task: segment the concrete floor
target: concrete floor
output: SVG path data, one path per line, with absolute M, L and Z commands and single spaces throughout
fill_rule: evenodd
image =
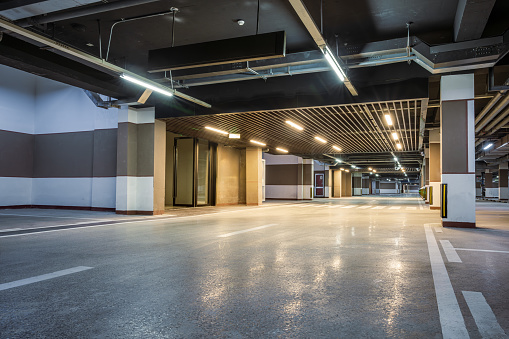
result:
M 292 337 L 317 338 L 460 338 L 503 337 L 509 330 L 509 204 L 477 202 L 478 229 L 445 229 L 440 226 L 439 212 L 429 210 L 417 196 L 315 199 L 311 202 L 270 202 L 261 207 L 200 208 L 169 211 L 167 215 L 155 217 L 125 217 L 110 213 L 51 210 L 0 210 L 0 338 L 52 337 L 167 338 L 221 337 L 226 338 Z

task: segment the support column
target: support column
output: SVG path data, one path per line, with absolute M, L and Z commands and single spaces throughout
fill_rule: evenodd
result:
M 255 147 L 247 147 L 246 152 L 246 205 L 262 205 L 262 177 L 263 173 L 262 164 L 262 152 L 261 148 Z
M 342 174 L 341 177 L 341 197 L 351 197 L 352 195 L 352 173 L 345 170 Z
M 475 112 L 474 105 L 474 74 L 442 76 L 441 80 L 441 125 L 440 129 L 441 163 L 442 171 L 441 179 L 442 183 L 447 185 L 446 197 L 440 195 L 440 189 L 434 193 L 444 205 L 442 211 L 447 214 L 442 216 L 442 225 L 446 227 L 475 227 L 476 218 L 475 211 L 475 151 L 474 116 Z
M 424 185 L 426 189 L 425 205 L 430 203 L 430 191 L 429 187 L 430 187 L 429 181 L 430 173 L 430 158 L 429 146 L 424 149 L 425 156 L 424 163 Z
M 493 173 L 488 169 L 486 169 L 484 175 L 484 194 L 483 198 L 493 198 L 492 185 L 493 187 Z
M 117 149 L 116 210 L 117 214 L 140 214 L 151 215 L 164 213 L 165 183 L 166 131 L 166 126 L 164 122 L 155 120 L 155 108 L 149 108 L 137 110 L 132 108 L 125 107 L 119 110 Z
M 352 196 L 361 196 L 362 194 L 362 173 L 357 172 L 353 172 L 352 175 L 353 185 Z
M 429 188 L 428 186 L 429 194 L 428 192 L 429 199 L 430 209 L 439 210 L 440 208 L 440 195 L 441 173 L 441 159 L 440 136 L 440 130 L 436 129 L 429 132 Z
M 509 199 L 508 177 L 508 163 L 506 162 L 499 165 L 499 200 L 503 200 L 504 201 Z

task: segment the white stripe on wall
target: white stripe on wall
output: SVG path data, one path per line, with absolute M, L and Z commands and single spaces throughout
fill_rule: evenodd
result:
M 91 205 L 92 207 L 107 208 L 115 208 L 116 204 L 116 177 L 102 177 L 100 178 L 92 178 L 92 196 Z
M 32 205 L 74 206 L 83 206 L 87 207 L 91 206 L 92 188 L 92 178 L 33 178 L 32 195 Z
M 32 179 L 33 178 L 31 178 L 0 177 L 0 206 L 25 205 L 30 205 L 31 203 Z

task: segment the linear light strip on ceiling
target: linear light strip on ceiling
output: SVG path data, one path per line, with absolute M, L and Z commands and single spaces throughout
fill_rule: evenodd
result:
M 365 128 L 365 130 L 369 131 L 372 133 L 378 133 L 376 126 L 373 126 L 373 122 L 369 119 L 364 119 L 361 117 L 366 115 L 367 112 L 372 119 L 372 116 L 371 111 L 366 112 L 366 111 L 369 107 L 366 106 L 366 109 L 362 109 L 362 107 L 358 106 L 352 106 L 352 110 L 353 108 L 358 113 L 354 115 L 358 120 L 364 124 Z M 383 145 L 380 145 L 381 141 L 378 141 L 372 137 L 368 139 L 373 147 L 374 150 L 383 151 L 384 151 Z
M 378 151 L 384 151 L 385 149 L 385 144 L 386 144 L 382 134 L 381 133 L 380 129 L 376 126 L 375 127 L 376 122 L 371 111 L 369 106 L 367 105 L 358 105 L 357 108 L 361 111 L 362 111 L 364 115 L 368 116 L 368 119 L 366 119 L 369 125 L 370 130 L 373 130 L 375 134 L 376 132 L 377 137 L 377 141 L 376 145 L 378 149 Z
M 385 106 L 388 112 L 394 111 L 394 116 L 393 114 L 389 113 L 393 119 L 393 125 L 388 128 L 389 139 L 391 143 L 395 144 L 396 150 L 397 148 L 397 141 L 392 138 L 392 130 L 400 129 L 399 118 L 398 110 L 394 102 L 387 103 L 386 101 Z M 389 105 L 392 104 L 392 107 Z
M 160 88 L 165 89 L 167 88 L 151 80 L 142 77 L 134 73 L 98 58 L 94 56 L 59 42 L 53 40 L 21 27 L 14 24 L 1 18 L 0 19 L 0 26 L 10 31 L 30 39 L 48 46 L 84 61 L 98 66 L 103 69 L 115 73 L 119 76 L 122 74 L 126 74 Z M 174 91 L 174 95 L 208 108 L 212 105 L 177 91 Z
M 385 137 L 388 142 L 392 147 L 386 151 L 392 151 L 396 149 L 396 145 L 391 140 L 390 135 L 388 131 L 391 125 L 388 125 L 387 113 L 390 117 L 390 111 L 388 112 L 385 111 L 382 105 L 384 103 L 377 103 L 378 107 L 380 110 L 382 116 L 386 123 L 381 123 Z M 382 117 L 379 117 L 380 120 L 382 120 Z M 392 121 L 392 116 L 391 119 Z
M 168 96 L 173 96 L 173 92 L 170 91 L 172 90 L 166 90 L 159 87 L 154 86 L 146 82 L 125 74 L 121 74 L 120 77 L 126 80 L 139 85 L 146 88 Z
M 395 102 L 392 102 L 395 113 L 397 128 L 400 132 L 402 130 L 399 116 L 400 110 L 402 111 L 403 108 L 400 102 L 398 106 Z M 399 141 L 404 143 L 406 139 L 406 129 L 405 127 L 404 133 L 400 133 L 392 132 L 391 135 L 392 139 L 396 142 L 399 138 Z M 396 138 L 395 139 L 394 134 L 396 134 Z M 404 119 L 403 122 L 404 124 Z

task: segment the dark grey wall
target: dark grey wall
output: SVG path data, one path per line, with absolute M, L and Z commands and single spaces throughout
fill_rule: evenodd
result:
M 0 130 L 0 177 L 33 177 L 34 140 L 34 136 L 30 134 L 20 133 L 8 131 Z

